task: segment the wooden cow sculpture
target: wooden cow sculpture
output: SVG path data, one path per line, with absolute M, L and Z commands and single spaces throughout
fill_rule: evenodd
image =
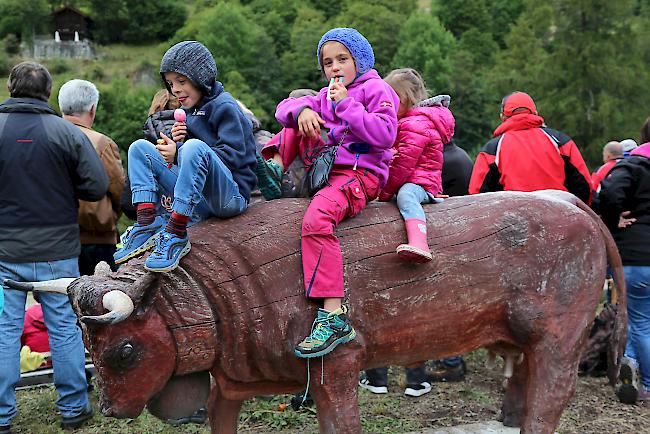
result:
M 442 204 L 426 206 L 429 240 L 435 260 L 426 265 L 401 262 L 394 248 L 406 239 L 402 220 L 393 204 L 372 204 L 358 217 L 343 223 L 337 230 L 344 255 L 346 297 L 357 338 L 323 358 L 311 361 L 311 392 L 315 400 L 321 433 L 361 433 L 357 396 L 358 372 L 364 368 L 406 364 L 460 354 L 485 346 L 499 353 L 524 355 L 508 383 L 503 409 L 506 425 L 520 425 L 522 434 L 552 434 L 575 387 L 580 355 L 601 294 L 609 255 L 620 288 L 624 288 L 620 260 L 612 239 L 596 215 L 570 195 L 562 192 L 529 193 L 502 192 L 449 199 Z M 213 377 L 209 401 L 209 417 L 213 433 L 235 433 L 241 401 L 257 395 L 295 392 L 306 387 L 307 363 L 293 355 L 293 346 L 308 333 L 318 305 L 305 299 L 301 272 L 300 227 L 307 200 L 290 198 L 252 206 L 244 215 L 229 220 L 204 222 L 191 229 L 192 249 L 175 272 L 164 274 L 146 273 L 140 260 L 132 261 L 115 273 L 78 278 L 69 288 L 71 301 L 84 326 L 84 334 L 98 372 L 103 414 L 118 417 L 136 417 L 148 403 L 164 416 L 176 405 L 191 410 L 191 401 L 200 398 L 200 388 L 208 389 L 208 371 Z M 623 291 L 615 336 L 614 352 L 623 350 L 626 319 Z

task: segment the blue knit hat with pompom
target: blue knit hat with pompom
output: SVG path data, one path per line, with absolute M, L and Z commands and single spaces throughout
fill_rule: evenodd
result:
M 321 38 L 318 46 L 317 53 L 319 65 L 322 71 L 321 54 L 321 49 L 324 44 L 329 41 L 335 41 L 344 45 L 350 52 L 355 61 L 358 74 L 364 74 L 373 68 L 375 60 L 373 50 L 367 39 L 359 32 L 353 28 L 334 28 L 325 33 Z

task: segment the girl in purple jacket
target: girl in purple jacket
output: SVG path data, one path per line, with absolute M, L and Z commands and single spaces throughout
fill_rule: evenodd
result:
M 286 149 L 299 147 L 300 136 L 311 138 L 314 146 L 333 146 L 340 145 L 327 183 L 313 198 L 303 218 L 302 231 L 302 257 L 305 288 L 307 297 L 323 299 L 323 308 L 319 310 L 310 334 L 295 347 L 295 354 L 302 358 L 318 357 L 331 352 L 337 345 L 354 339 L 356 333 L 348 321 L 347 310 L 342 304 L 344 293 L 343 264 L 342 251 L 333 230 L 343 219 L 357 215 L 369 202 L 377 197 L 380 189 L 386 182 L 390 157 L 390 148 L 396 137 L 399 99 L 391 87 L 385 83 L 374 69 L 374 55 L 371 45 L 357 30 L 350 28 L 336 28 L 327 32 L 319 41 L 317 53 L 320 67 L 330 85 L 324 88 L 315 96 L 285 99 L 277 106 L 276 119 L 287 129 L 298 129 L 294 143 L 282 143 L 284 149 L 277 149 L 277 153 L 297 155 Z M 276 154 L 275 160 L 290 164 Z M 325 129 L 321 140 L 321 128 Z
M 408 243 L 399 245 L 396 250 L 398 255 L 405 260 L 416 262 L 426 262 L 432 259 L 427 240 L 426 217 L 421 204 L 439 201 L 436 197 L 442 190 L 443 145 L 449 142 L 454 133 L 455 120 L 451 112 L 446 106 L 449 102 L 449 98 L 436 97 L 418 104 L 427 94 L 425 85 L 419 73 L 411 68 L 393 70 L 384 80 L 398 93 L 400 101 L 397 139 L 392 149 L 394 154 L 390 167 L 388 180 L 379 196 L 379 200 L 388 201 L 396 192 L 398 208 L 405 221 Z

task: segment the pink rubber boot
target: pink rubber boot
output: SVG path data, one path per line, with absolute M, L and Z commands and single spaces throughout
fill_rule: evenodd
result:
M 405 260 L 420 263 L 427 262 L 432 260 L 432 256 L 429 249 L 427 241 L 427 232 L 426 223 L 424 220 L 416 219 L 406 219 L 405 222 L 408 240 L 408 244 L 402 244 L 397 247 L 396 251 L 399 257 Z

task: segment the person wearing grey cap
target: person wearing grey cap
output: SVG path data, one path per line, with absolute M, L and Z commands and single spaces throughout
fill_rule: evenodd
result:
M 156 272 L 166 272 L 175 269 L 191 247 L 186 229 L 188 225 L 211 217 L 228 218 L 241 214 L 247 208 L 252 190 L 255 185 L 256 150 L 251 123 L 243 113 L 235 100 L 216 79 L 217 67 L 213 56 L 204 45 L 196 41 L 183 41 L 173 46 L 164 54 L 160 68 L 161 77 L 166 87 L 180 102 L 182 109 L 171 131 L 171 138 L 161 132 L 157 146 L 141 138 L 130 146 L 128 154 L 128 175 L 131 182 L 132 202 L 136 205 L 137 223 L 122 236 L 123 247 L 114 254 L 116 264 L 123 263 L 156 246 L 145 262 L 145 269 Z M 160 191 L 174 191 L 171 217 L 167 221 L 160 215 L 156 216 L 156 205 Z

